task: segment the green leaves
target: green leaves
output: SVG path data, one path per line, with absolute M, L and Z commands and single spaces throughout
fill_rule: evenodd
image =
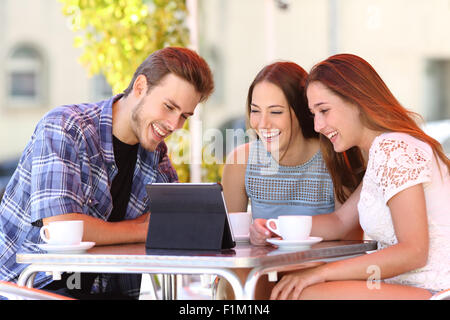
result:
M 139 65 L 150 53 L 167 46 L 187 46 L 189 34 L 185 22 L 187 12 L 184 0 L 59 0 L 63 5 L 63 14 L 68 17 L 71 29 L 77 33 L 74 42 L 75 47 L 83 48 L 83 52 L 79 60 L 88 70 L 91 75 L 102 73 L 110 84 L 114 93 L 122 92 L 128 85 L 132 78 L 134 72 Z

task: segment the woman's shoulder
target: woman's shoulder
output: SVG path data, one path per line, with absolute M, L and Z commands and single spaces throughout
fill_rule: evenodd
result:
M 370 150 L 369 159 L 366 175 L 369 177 L 369 181 L 373 180 L 382 189 L 385 203 L 394 195 L 403 190 L 416 184 L 430 182 L 432 178 L 432 149 L 428 144 L 408 134 L 395 132 L 388 132 L 376 137 Z
M 250 151 L 251 143 L 246 143 L 238 146 L 234 149 L 227 155 L 226 164 L 227 165 L 233 164 L 237 164 L 246 165 L 248 160 Z
M 229 153 L 223 168 L 222 179 L 223 188 L 228 190 L 237 188 L 236 190 L 240 188 L 239 186 L 244 186 L 244 182 L 249 150 L 249 143 L 238 146 Z
M 376 137 L 370 149 L 370 154 L 376 154 L 381 151 L 384 155 L 390 155 L 394 153 L 403 152 L 413 153 L 415 152 L 427 155 L 427 157 L 431 157 L 433 153 L 430 145 L 425 142 L 406 133 L 396 132 L 386 132 Z

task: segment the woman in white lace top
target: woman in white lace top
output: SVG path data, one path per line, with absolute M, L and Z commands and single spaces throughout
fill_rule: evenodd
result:
M 373 68 L 362 58 L 348 54 L 339 54 L 331 57 L 314 66 L 308 78 L 307 89 L 308 106 L 314 116 L 315 130 L 321 133 L 322 151 L 333 180 L 337 195 L 346 202 L 334 213 L 314 217 L 312 234 L 321 236 L 328 240 L 338 239 L 350 228 L 359 223 L 368 237 L 379 242 L 379 250 L 369 254 L 323 265 L 319 267 L 292 272 L 284 275 L 271 292 L 271 299 L 295 298 L 346 299 L 427 299 L 435 292 L 450 288 L 450 162 L 438 142 L 424 133 L 414 120 L 415 114 L 402 107 Z M 349 196 L 346 192 L 346 186 L 359 183 L 355 192 Z

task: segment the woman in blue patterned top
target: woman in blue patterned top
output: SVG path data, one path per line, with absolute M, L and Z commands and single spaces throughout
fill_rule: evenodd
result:
M 275 218 L 281 215 L 313 215 L 329 213 L 335 210 L 333 183 L 322 157 L 320 149 L 318 135 L 314 130 L 314 124 L 308 108 L 304 90 L 304 85 L 307 74 L 305 70 L 293 62 L 276 62 L 265 67 L 259 72 L 249 88 L 247 102 L 247 113 L 251 129 L 255 130 L 258 138 L 252 142 L 239 146 L 229 154 L 224 168 L 222 181 L 227 208 L 230 213 L 246 211 L 250 199 L 254 222 L 250 230 L 250 239 L 253 244 L 265 245 L 266 239 L 274 236 L 265 226 L 266 219 Z M 361 238 L 361 231 L 355 230 L 348 238 Z

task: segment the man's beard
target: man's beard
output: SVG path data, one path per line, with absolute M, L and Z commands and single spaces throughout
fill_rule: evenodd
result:
M 142 147 L 148 151 L 155 151 L 150 149 L 150 146 L 144 145 L 143 144 L 144 137 L 141 136 L 142 131 L 143 127 L 143 120 L 141 116 L 142 111 L 144 103 L 145 103 L 145 97 L 143 97 L 136 105 L 133 109 L 132 111 L 131 120 L 132 123 L 131 128 L 134 134 L 137 138 L 138 142 L 141 146 Z

